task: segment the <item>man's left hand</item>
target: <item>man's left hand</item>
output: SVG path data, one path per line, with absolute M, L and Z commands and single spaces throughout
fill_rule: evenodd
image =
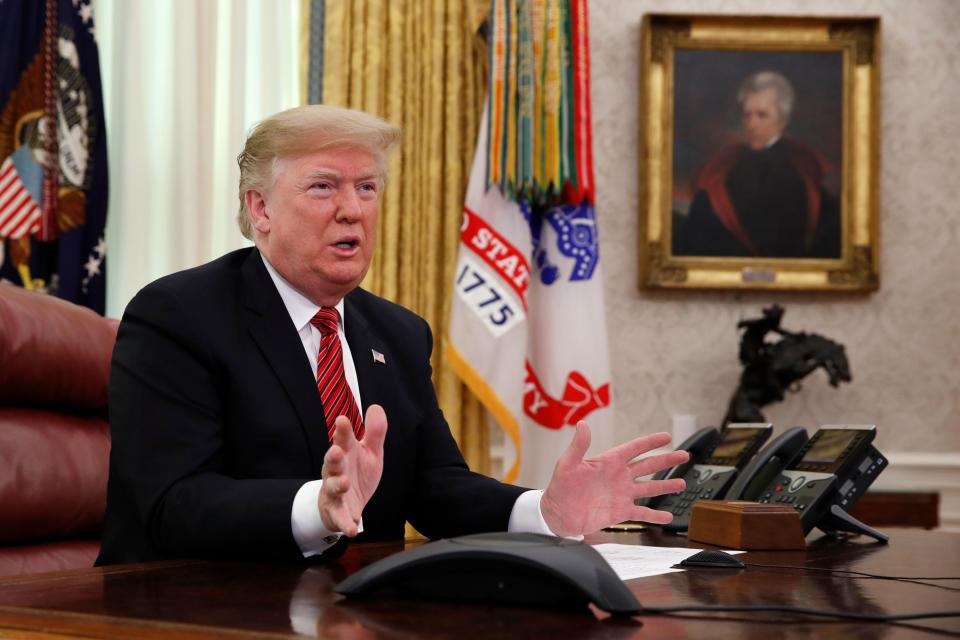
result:
M 635 505 L 636 499 L 681 491 L 686 487 L 683 479 L 675 479 L 638 482 L 634 479 L 686 462 L 690 455 L 684 451 L 675 451 L 633 461 L 638 456 L 668 444 L 672 438 L 665 432 L 640 437 L 613 448 L 594 458 L 584 459 L 591 441 L 590 430 L 584 421 L 577 424 L 572 443 L 559 458 L 549 484 L 541 498 L 540 507 L 545 522 L 554 534 L 560 536 L 575 536 L 593 532 L 610 525 L 627 520 L 666 524 L 672 520 L 672 513 Z
M 347 417 L 342 415 L 336 418 L 333 442 L 325 455 L 321 473 L 323 479 L 318 500 L 318 507 L 322 523 L 329 532 L 341 532 L 350 537 L 357 536 L 363 510 L 377 488 L 382 475 L 384 441 L 387 429 L 387 420 L 383 407 L 373 404 L 368 408 L 365 421 L 365 434 L 361 442 L 354 437 L 354 429 Z

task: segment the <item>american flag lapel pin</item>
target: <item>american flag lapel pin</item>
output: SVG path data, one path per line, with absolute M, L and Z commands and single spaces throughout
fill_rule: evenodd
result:
M 385 364 L 385 358 L 384 354 L 372 348 L 372 353 L 373 361 L 377 363 Z

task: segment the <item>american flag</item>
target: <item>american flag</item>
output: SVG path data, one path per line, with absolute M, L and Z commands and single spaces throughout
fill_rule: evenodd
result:
M 28 191 L 16 169 L 11 157 L 7 157 L 0 167 L 0 238 L 19 238 L 38 231 L 41 224 L 41 210 Z

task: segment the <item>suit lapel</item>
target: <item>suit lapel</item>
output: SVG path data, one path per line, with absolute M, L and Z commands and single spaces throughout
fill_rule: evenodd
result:
M 364 416 L 368 407 L 373 404 L 378 404 L 387 409 L 392 406 L 391 383 L 394 362 L 384 340 L 374 330 L 367 318 L 361 304 L 357 302 L 359 295 L 352 293 L 346 297 L 344 303 L 346 336 L 357 373 Z
M 315 477 L 319 478 L 323 457 L 329 445 L 321 400 L 298 334 L 257 250 L 252 250 L 242 268 L 245 320 L 250 333 L 284 389 L 296 411 L 309 448 Z

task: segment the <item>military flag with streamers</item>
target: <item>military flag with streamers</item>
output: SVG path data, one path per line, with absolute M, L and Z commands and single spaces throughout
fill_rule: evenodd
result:
M 105 250 L 104 233 L 107 211 L 107 152 L 99 64 L 90 0 L 1 0 L 0 5 L 0 277 L 25 287 L 47 292 L 103 313 L 105 302 Z
M 478 397 L 509 436 L 516 451 L 505 480 L 529 486 L 546 486 L 556 461 L 573 436 L 570 428 L 583 418 L 591 425 L 594 452 L 614 444 L 609 361 L 593 183 L 589 97 L 589 62 L 586 0 L 493 0 L 491 9 L 489 94 L 465 202 L 453 297 L 447 355 L 452 367 Z

